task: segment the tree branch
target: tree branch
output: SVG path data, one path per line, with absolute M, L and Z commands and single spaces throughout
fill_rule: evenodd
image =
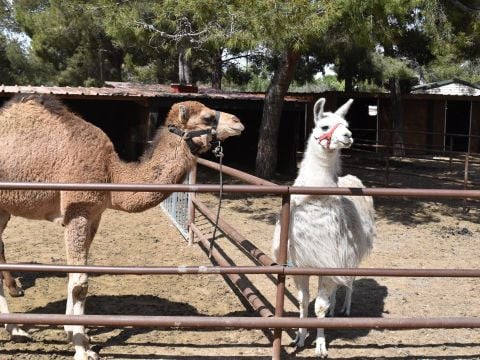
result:
M 458 8 L 463 11 L 468 12 L 480 12 L 480 4 L 476 6 L 470 6 L 463 3 L 462 1 L 458 0 L 450 0 L 451 3 Z

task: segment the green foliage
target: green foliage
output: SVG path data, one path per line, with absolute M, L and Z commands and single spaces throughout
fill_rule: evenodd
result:
M 301 83 L 294 81 L 289 88 L 289 92 L 303 92 L 310 93 L 314 92 L 335 91 L 343 91 L 345 86 L 344 81 L 340 81 L 335 75 L 326 75 L 305 83 Z
M 32 50 L 43 62 L 55 69 L 55 76 L 53 82 L 63 85 L 81 85 L 92 84 L 99 85 L 105 80 L 120 80 L 121 49 L 116 48 L 105 32 L 103 24 L 105 13 L 104 8 L 95 4 L 97 2 L 65 0 L 38 1 L 26 0 L 17 0 L 14 4 L 17 21 L 21 27 L 32 39 Z

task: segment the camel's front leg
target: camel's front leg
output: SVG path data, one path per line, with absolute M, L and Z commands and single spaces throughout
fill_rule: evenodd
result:
M 23 296 L 24 292 L 22 288 L 18 286 L 15 280 L 9 271 L 3 271 L 2 274 L 4 282 L 8 289 L 11 297 L 16 297 Z M 4 245 L 2 237 L 3 232 L 7 224 L 10 219 L 10 214 L 0 209 L 0 263 L 6 263 Z
M 94 234 L 93 227 L 98 226 L 98 222 L 92 226 L 91 222 L 85 214 L 81 213 L 66 217 L 65 226 L 65 238 L 67 254 L 67 261 L 69 265 L 86 265 L 89 247 Z M 81 273 L 71 273 L 69 276 L 66 315 L 83 315 L 88 288 L 88 275 Z M 68 338 L 71 339 L 75 348 L 75 360 L 89 360 L 98 359 L 98 355 L 90 349 L 89 339 L 85 332 L 85 327 L 81 325 L 65 326 Z

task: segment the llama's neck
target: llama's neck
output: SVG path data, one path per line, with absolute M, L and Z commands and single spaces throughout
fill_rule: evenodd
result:
M 112 164 L 111 178 L 113 183 L 160 184 L 176 184 L 181 183 L 194 163 L 195 157 L 191 152 L 184 140 L 180 137 L 171 133 L 166 129 L 161 129 L 156 140 L 153 151 L 150 155 L 146 155 L 139 163 L 125 163 L 118 160 Z M 170 195 L 170 193 L 150 192 L 112 192 L 111 197 L 111 208 L 131 212 L 140 212 L 158 205 L 163 200 Z
M 311 138 L 310 137 L 304 157 L 300 165 L 299 173 L 295 181 L 294 185 L 299 186 L 337 187 L 338 175 L 341 167 L 340 152 L 337 150 L 329 152 L 322 148 L 317 144 L 315 139 Z

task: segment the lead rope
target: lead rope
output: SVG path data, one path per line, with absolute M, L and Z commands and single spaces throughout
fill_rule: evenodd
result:
M 215 157 L 219 158 L 219 180 L 220 186 L 219 199 L 214 229 L 212 236 L 210 240 L 209 254 L 209 258 L 211 258 L 212 254 L 213 247 L 216 239 L 216 234 L 218 227 L 219 218 L 221 206 L 223 195 L 223 185 L 222 164 L 223 156 L 224 156 L 222 147 L 220 141 L 218 141 L 216 148 L 212 151 Z

